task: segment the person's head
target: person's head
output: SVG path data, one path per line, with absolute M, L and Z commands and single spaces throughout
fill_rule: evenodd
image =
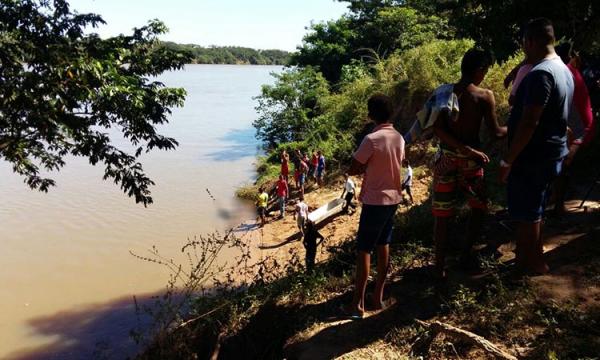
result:
M 555 49 L 556 53 L 560 56 L 562 60 L 565 64 L 569 64 L 573 56 L 572 48 L 572 44 L 569 42 L 565 42 L 556 46 Z
M 279 175 L 279 179 L 280 181 L 284 181 L 285 179 L 284 175 Z
M 263 187 L 259 187 L 258 191 L 260 192 L 258 193 L 263 193 L 264 192 L 264 188 Z
M 523 48 L 526 55 L 532 58 L 539 58 L 545 56 L 550 49 L 553 48 L 555 41 L 554 29 L 551 21 L 545 18 L 537 18 L 530 21 L 525 27 L 523 34 Z
M 377 94 L 370 97 L 368 101 L 368 117 L 376 123 L 379 124 L 387 123 L 391 119 L 393 108 L 391 100 L 388 96 L 381 94 Z
M 404 159 L 402 163 L 404 164 L 402 165 L 406 167 L 410 166 L 409 160 L 408 159 Z
M 304 201 L 304 197 L 302 195 L 297 199 L 297 203 L 300 203 Z
M 493 62 L 491 52 L 476 48 L 472 48 L 465 53 L 462 59 L 461 66 L 461 75 L 463 79 L 469 79 L 474 85 L 479 85 L 483 80 Z
M 348 173 L 344 173 L 344 178 L 347 180 L 349 178 L 349 174 Z
M 319 149 L 319 151 L 317 151 L 317 155 L 320 156 L 322 155 L 322 153 Z

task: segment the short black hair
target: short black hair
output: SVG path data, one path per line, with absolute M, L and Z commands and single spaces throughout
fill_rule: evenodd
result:
M 482 49 L 476 48 L 472 48 L 465 53 L 462 60 L 461 65 L 461 71 L 462 75 L 472 75 L 476 70 L 481 69 L 489 68 L 492 64 L 493 60 L 492 56 L 490 52 Z
M 371 119 L 380 124 L 389 121 L 392 115 L 393 109 L 392 103 L 391 99 L 387 96 L 382 94 L 377 94 L 370 97 L 368 101 L 368 114 Z
M 573 55 L 573 48 L 572 43 L 568 42 L 564 42 L 556 46 L 555 49 L 556 53 L 563 59 L 568 59 L 572 57 Z
M 525 39 L 531 39 L 539 42 L 545 45 L 552 45 L 555 41 L 555 35 L 553 25 L 549 19 L 541 17 L 529 21 L 525 27 L 524 36 Z

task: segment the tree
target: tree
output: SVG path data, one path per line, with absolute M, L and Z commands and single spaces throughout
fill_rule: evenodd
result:
M 321 71 L 328 81 L 337 83 L 342 73 L 343 66 L 349 64 L 353 61 L 372 57 L 374 52 L 378 57 L 384 58 L 390 55 L 395 51 L 404 51 L 436 39 L 444 39 L 451 38 L 454 34 L 445 20 L 433 14 L 425 14 L 401 1 L 383 0 L 357 1 L 351 0 L 341 0 L 349 3 L 350 13 L 337 20 L 324 23 L 313 24 L 308 34 L 304 37 L 302 46 L 298 47 L 298 52 L 292 56 L 292 63 L 301 66 L 313 66 Z
M 101 39 L 97 34 L 84 34 L 85 27 L 96 27 L 104 22 L 99 15 L 72 13 L 66 0 L 0 0 L 0 157 L 12 164 L 14 172 L 22 176 L 31 188 L 46 191 L 56 183 L 45 173 L 61 170 L 68 155 L 86 157 L 92 165 L 103 164 L 104 178 L 116 182 L 126 194 L 145 206 L 152 203 L 150 188 L 154 183 L 145 173 L 138 159 L 140 155 L 153 149 L 173 149 L 178 145 L 177 140 L 158 134 L 156 125 L 168 123 L 169 107 L 182 106 L 185 96 L 184 89 L 170 88 L 150 78 L 168 70 L 179 69 L 190 59 L 188 55 L 159 46 L 157 37 L 168 29 L 160 22 L 155 20 L 140 28 L 134 30 L 132 35 Z M 118 129 L 122 135 L 133 147 L 131 153 L 118 148 L 107 133 L 108 129 Z
M 351 19 L 342 16 L 339 20 L 322 23 L 311 24 L 310 32 L 304 36 L 302 46 L 298 47 L 298 51 L 292 55 L 291 64 L 301 66 L 312 66 L 320 70 L 328 81 L 333 82 L 337 82 L 341 75 L 341 69 L 343 65 L 348 64 L 355 55 L 353 52 L 355 48 L 357 33 L 351 29 Z
M 529 20 L 539 17 L 548 17 L 553 23 L 557 37 L 572 40 L 576 47 L 584 53 L 600 55 L 600 43 L 597 30 L 600 25 L 600 2 L 596 0 L 573 0 L 557 1 L 535 0 L 512 0 L 498 1 L 476 0 L 457 0 L 437 3 L 436 13 L 448 18 L 450 25 L 456 29 L 457 35 L 461 37 L 474 39 L 479 45 L 487 47 L 493 51 L 498 59 L 505 60 L 520 48 L 520 30 Z M 419 0 L 426 3 L 432 0 Z
M 257 97 L 258 103 L 257 109 L 259 117 L 253 124 L 257 131 L 257 137 L 266 145 L 271 148 L 281 143 L 292 141 L 298 141 L 316 126 L 315 121 L 320 112 L 320 100 L 329 94 L 327 82 L 321 74 L 310 67 L 305 68 L 288 70 L 280 74 L 272 74 L 276 78 L 275 85 L 263 85 L 261 95 Z

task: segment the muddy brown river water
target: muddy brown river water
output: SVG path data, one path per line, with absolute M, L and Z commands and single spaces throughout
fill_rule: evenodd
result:
M 177 256 L 180 247 L 188 237 L 227 228 L 251 217 L 253 213 L 233 197 L 236 187 L 251 181 L 254 174 L 253 165 L 258 149 L 251 123 L 256 116 L 253 97 L 260 94 L 260 85 L 273 82 L 270 73 L 281 71 L 280 67 L 248 66 L 191 65 L 184 70 L 165 74 L 159 78 L 168 85 L 187 88 L 188 96 L 184 108 L 174 110 L 170 124 L 160 129 L 164 134 L 175 137 L 181 144 L 176 151 L 152 153 L 142 159 L 146 171 L 157 184 L 152 190 L 155 203 L 146 209 L 124 195 L 115 184 L 101 181 L 102 169 L 91 166 L 84 159 L 72 158 L 55 178 L 58 185 L 46 194 L 29 190 L 5 161 L 0 162 L 0 359 L 87 359 L 93 357 L 122 358 L 135 352 L 135 345 L 127 335 L 134 320 L 132 297 L 161 291 L 169 275 L 156 265 L 140 261 L 129 254 L 130 250 L 141 254 L 155 244 L 166 256 Z

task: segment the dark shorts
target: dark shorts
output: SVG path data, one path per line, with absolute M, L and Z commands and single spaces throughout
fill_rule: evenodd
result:
M 361 211 L 359 226 L 357 236 L 357 247 L 359 251 L 372 252 L 376 245 L 390 245 L 392 238 L 392 233 L 394 216 L 399 205 L 370 205 L 364 204 Z
M 509 173 L 507 191 L 507 198 L 509 214 L 515 220 L 527 222 L 537 222 L 541 220 L 548 198 L 552 182 L 561 171 L 562 159 L 560 160 L 553 160 L 542 163 L 521 165 L 516 163 Z
M 257 210 L 258 215 L 262 217 L 266 215 L 266 208 L 264 207 L 258 207 Z
M 321 178 L 323 177 L 324 169 L 325 168 L 317 168 L 317 178 Z
M 300 185 L 304 185 L 304 184 L 306 180 L 306 174 L 302 173 L 298 176 L 298 181 Z
M 347 192 L 344 199 L 347 203 L 350 203 L 354 198 L 354 193 L 350 192 Z

